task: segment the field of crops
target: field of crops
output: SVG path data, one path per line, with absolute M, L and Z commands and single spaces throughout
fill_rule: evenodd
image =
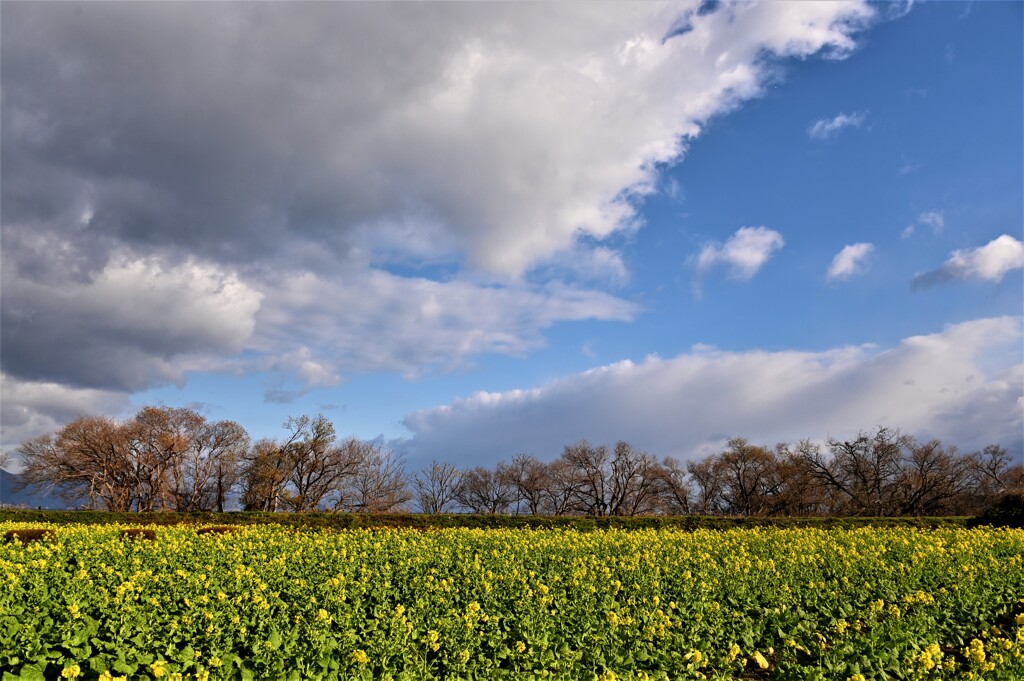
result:
M 155 539 L 123 537 L 119 526 L 55 526 L 48 540 L 0 544 L 0 666 L 4 679 L 207 679 L 552 678 L 575 679 L 1020 679 L 1024 678 L 1024 531 L 1007 529 L 754 529 L 722 531 L 414 530 L 303 531 L 268 525 L 201 534 L 192 526 L 154 528 Z M 0 522 L 0 533 L 24 526 Z

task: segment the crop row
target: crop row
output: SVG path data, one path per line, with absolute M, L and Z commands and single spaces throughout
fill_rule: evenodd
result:
M 202 534 L 192 527 L 163 527 L 152 540 L 117 525 L 51 527 L 53 534 L 36 541 L 0 544 L 0 667 L 5 681 L 12 678 L 197 679 L 652 678 L 907 679 L 1024 678 L 1024 531 L 1013 529 L 917 529 L 909 528 L 608 531 L 443 529 L 424 532 L 408 530 L 299 531 L 270 524 Z M 0 533 L 24 527 L 0 522 Z

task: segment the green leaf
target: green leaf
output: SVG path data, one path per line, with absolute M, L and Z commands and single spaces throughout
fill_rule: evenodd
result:
M 38 664 L 30 664 L 22 667 L 19 679 L 23 681 L 46 681 L 43 667 Z
M 130 664 L 122 660 L 117 660 L 111 665 L 114 670 L 122 674 L 127 675 L 134 674 L 138 667 L 136 665 Z

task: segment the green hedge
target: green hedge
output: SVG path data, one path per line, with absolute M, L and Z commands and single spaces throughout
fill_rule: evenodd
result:
M 481 515 L 461 514 L 430 515 L 406 513 L 386 514 L 336 513 L 277 513 L 255 512 L 199 513 L 156 512 L 150 513 L 114 513 L 103 511 L 49 511 L 13 509 L 0 511 L 0 522 L 71 524 L 148 524 L 163 525 L 196 524 L 238 525 L 275 524 L 294 527 L 335 529 L 385 527 L 422 529 L 441 528 L 568 528 L 579 530 L 606 529 L 674 528 L 691 530 L 754 527 L 809 527 L 832 528 L 875 527 L 911 527 L 930 528 L 967 526 L 973 519 L 966 517 L 758 517 L 718 516 L 654 516 L 630 517 Z

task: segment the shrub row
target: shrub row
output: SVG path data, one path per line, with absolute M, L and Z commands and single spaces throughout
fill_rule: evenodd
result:
M 181 525 L 185 524 L 218 525 L 218 531 L 225 531 L 228 526 L 274 524 L 292 527 L 335 529 L 384 527 L 422 529 L 443 528 L 561 528 L 581 530 L 606 529 L 726 529 L 752 527 L 807 527 L 830 528 L 883 527 L 909 527 L 928 528 L 973 526 L 980 524 L 1004 525 L 1002 517 L 984 518 L 954 517 L 751 517 L 729 516 L 653 516 L 629 517 L 484 515 L 458 514 L 429 515 L 408 513 L 386 514 L 339 513 L 279 513 L 257 512 L 195 513 L 158 512 L 152 513 L 119 513 L 100 511 L 48 511 L 15 509 L 0 511 L 0 522 L 68 524 Z

